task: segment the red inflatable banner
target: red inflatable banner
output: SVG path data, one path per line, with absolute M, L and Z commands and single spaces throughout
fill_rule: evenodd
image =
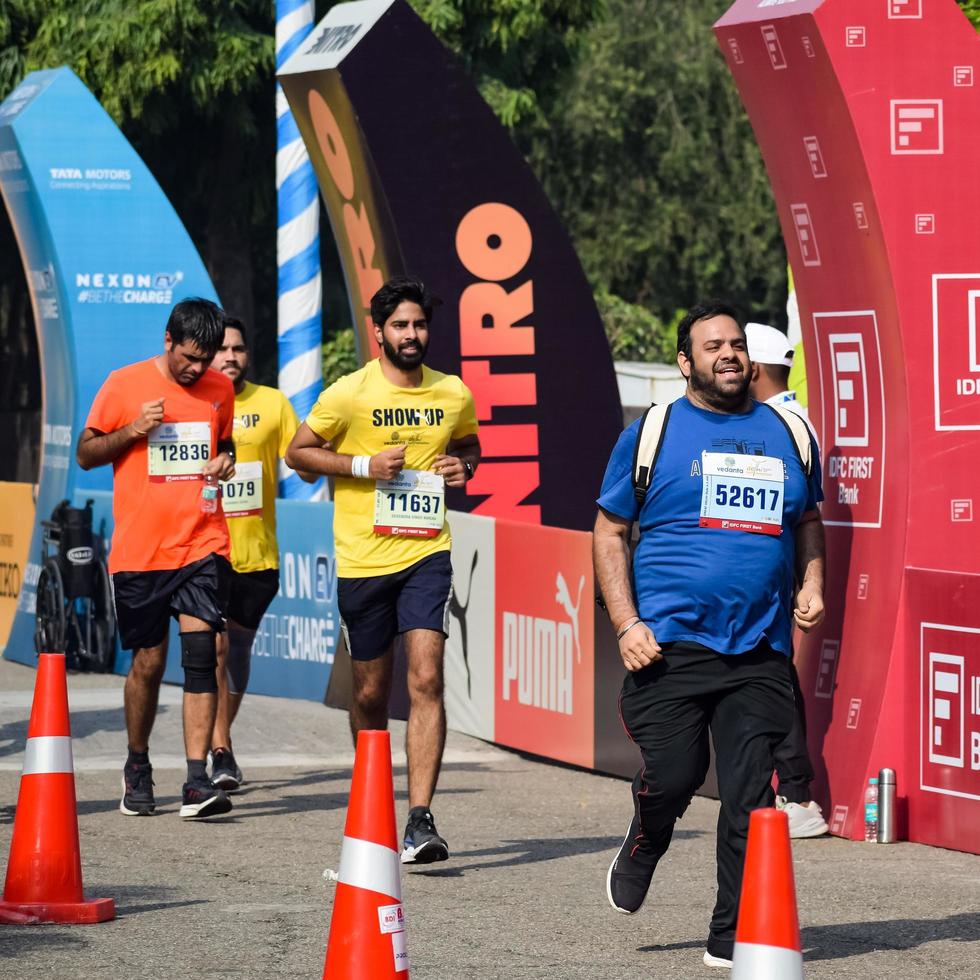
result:
M 797 657 L 808 705 L 809 741 L 818 773 L 815 793 L 828 812 L 834 834 L 862 837 L 862 794 L 868 778 L 886 765 L 898 770 L 900 831 L 914 840 L 980 853 L 980 514 L 974 514 L 977 451 L 980 445 L 980 240 L 975 231 L 980 205 L 980 87 L 980 38 L 953 0 L 739 0 L 715 26 L 716 37 L 742 95 L 767 166 L 795 279 L 803 324 L 811 416 L 821 438 L 828 547 L 828 618 L 820 634 L 804 638 Z

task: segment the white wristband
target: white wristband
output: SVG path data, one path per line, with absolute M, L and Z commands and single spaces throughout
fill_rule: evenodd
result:
M 369 478 L 370 457 L 365 455 L 356 455 L 352 457 L 352 476 L 356 478 Z

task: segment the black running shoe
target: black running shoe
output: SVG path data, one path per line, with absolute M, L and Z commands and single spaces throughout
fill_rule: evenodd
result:
M 624 841 L 608 869 L 606 882 L 608 900 L 613 908 L 624 914 L 633 914 L 641 908 L 648 892 L 659 857 L 652 849 L 649 843 L 643 836 L 637 820 L 634 816 Z
M 127 763 L 124 767 L 122 780 L 123 788 L 123 795 L 119 805 L 120 812 L 126 815 L 144 816 L 153 814 L 155 809 L 155 801 L 153 791 L 152 766 L 148 763 L 144 765 L 131 764 Z
M 424 864 L 447 860 L 449 855 L 448 843 L 437 833 L 431 812 L 426 807 L 415 807 L 410 812 L 405 834 L 404 849 L 401 855 L 401 862 L 407 864 L 415 863 Z
M 180 811 L 180 817 L 187 819 L 201 818 L 219 815 L 229 812 L 232 808 L 232 803 L 228 796 L 220 789 L 213 787 L 207 777 L 203 777 L 187 782 L 183 785 L 182 805 Z
M 215 748 L 211 755 L 212 768 L 211 777 L 211 785 L 231 794 L 238 790 L 242 781 L 241 771 L 238 767 L 234 756 L 231 750 L 226 748 Z

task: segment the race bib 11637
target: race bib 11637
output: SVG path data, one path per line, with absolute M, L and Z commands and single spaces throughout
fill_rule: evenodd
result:
M 432 472 L 405 469 L 393 480 L 377 480 L 375 494 L 374 532 L 383 535 L 434 537 L 440 533 L 444 524 L 444 478 Z

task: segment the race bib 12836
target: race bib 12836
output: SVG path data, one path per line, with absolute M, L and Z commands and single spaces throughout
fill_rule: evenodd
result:
M 209 422 L 174 422 L 162 424 L 148 434 L 148 478 L 154 482 L 168 482 L 200 479 L 202 467 L 210 457 L 211 443 L 211 431 Z

